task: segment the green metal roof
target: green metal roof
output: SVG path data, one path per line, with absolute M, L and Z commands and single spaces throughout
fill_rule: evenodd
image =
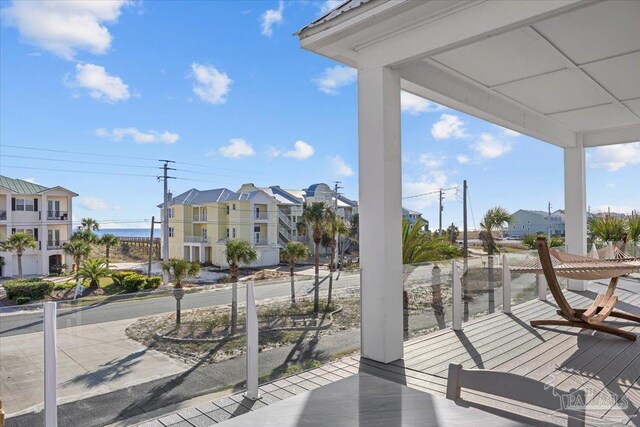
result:
M 20 194 L 35 194 L 39 193 L 48 189 L 48 188 L 44 186 L 19 179 L 15 179 L 0 175 L 0 186 L 9 190 L 13 193 Z

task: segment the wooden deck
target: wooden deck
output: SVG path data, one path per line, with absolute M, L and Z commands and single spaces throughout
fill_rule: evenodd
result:
M 237 393 L 214 402 L 155 419 L 140 425 L 145 427 L 178 426 L 209 426 L 335 382 L 358 373 L 370 374 L 433 394 L 445 395 L 449 363 L 461 363 L 465 369 L 476 368 L 507 372 L 552 385 L 563 391 L 582 389 L 586 391 L 587 409 L 587 425 L 619 425 L 640 426 L 640 339 L 634 342 L 597 332 L 559 327 L 536 329 L 529 326 L 529 321 L 535 319 L 554 318 L 557 308 L 554 302 L 533 300 L 513 307 L 512 314 L 495 313 L 465 323 L 462 331 L 444 330 L 405 342 L 405 359 L 389 364 L 384 364 L 356 356 L 345 357 L 336 362 L 260 386 L 262 399 L 254 402 Z M 516 421 L 536 425 L 567 425 L 566 416 L 523 403 L 463 390 L 461 404 L 479 408 Z M 640 279 L 621 279 L 618 289 L 618 309 L 640 315 Z M 567 299 L 573 307 L 588 307 L 595 297 L 606 289 L 606 283 L 592 283 L 586 293 L 566 292 Z M 640 334 L 640 325 L 618 322 L 626 330 Z
M 530 320 L 556 317 L 556 302 L 535 300 L 514 307 L 510 315 L 499 313 L 483 317 L 465 324 L 462 332 L 448 330 L 413 339 L 405 344 L 404 360 L 387 365 L 361 358 L 361 370 L 432 393 L 445 394 L 448 364 L 459 363 L 465 368 L 477 368 L 508 372 L 553 385 L 561 390 L 582 389 L 587 392 L 587 424 L 616 423 L 640 426 L 640 339 L 634 342 L 608 335 L 570 328 L 556 327 L 534 329 L 528 325 Z M 462 393 L 462 399 L 513 413 L 524 414 L 538 420 L 547 419 L 549 414 L 536 408 L 510 401 L 491 399 L 478 393 Z M 640 279 L 623 279 L 620 283 L 618 309 L 640 315 Z M 606 290 L 605 282 L 595 282 L 584 293 L 566 292 L 567 299 L 573 307 L 588 307 L 595 297 Z M 626 330 L 640 334 L 640 325 L 623 322 L 615 322 Z M 615 405 L 615 398 L 622 403 L 621 407 Z M 549 422 L 559 422 L 552 417 Z

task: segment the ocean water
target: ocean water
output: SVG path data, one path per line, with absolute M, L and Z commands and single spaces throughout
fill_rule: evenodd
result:
M 107 228 L 103 229 L 100 229 L 94 232 L 96 235 L 101 236 L 108 233 L 115 235 L 119 237 L 150 237 L 150 228 Z M 159 228 L 154 228 L 154 238 L 159 238 L 161 231 Z

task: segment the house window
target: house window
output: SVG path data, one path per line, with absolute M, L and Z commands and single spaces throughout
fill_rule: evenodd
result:
M 233 204 L 233 210 L 236 210 L 236 204 Z
M 233 228 L 232 231 L 233 238 L 236 238 L 236 228 Z
M 32 199 L 16 199 L 16 211 L 34 211 L 34 200 Z
M 168 233 L 169 237 L 174 237 L 174 229 L 173 227 L 169 227 L 169 231 Z
M 229 238 L 230 236 L 230 230 L 228 227 L 226 230 L 226 237 Z
M 15 229 L 15 231 L 11 234 L 19 233 L 23 233 L 32 236 L 34 235 L 34 233 L 33 229 Z
M 229 215 L 230 211 L 230 207 L 228 204 L 226 207 L 226 214 Z
M 169 219 L 174 218 L 174 208 L 169 208 L 167 212 L 168 212 L 168 217 Z

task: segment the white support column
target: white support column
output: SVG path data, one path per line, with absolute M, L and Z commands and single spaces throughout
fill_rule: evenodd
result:
M 259 358 L 259 331 L 257 314 L 254 293 L 254 282 L 247 282 L 246 287 L 246 304 L 247 309 L 246 314 L 246 340 L 247 344 L 246 365 L 246 372 L 247 376 L 245 397 L 252 400 L 260 399 L 259 388 L 259 372 L 258 368 Z
M 452 260 L 452 328 L 454 331 L 458 331 L 462 330 L 462 285 L 460 277 L 455 260 Z
M 578 134 L 577 147 L 564 149 L 564 180 L 565 202 L 565 232 L 567 251 L 574 254 L 583 255 L 587 253 L 586 190 L 585 159 L 585 152 L 582 142 L 582 134 Z M 568 279 L 568 289 L 580 291 L 586 290 L 586 281 L 572 279 Z
M 55 302 L 45 302 L 44 305 L 44 367 L 44 399 L 45 421 L 45 427 L 57 427 L 57 400 L 56 396 L 57 378 L 57 364 L 56 309 L 57 307 Z
M 503 253 L 503 258 L 502 262 L 503 270 L 503 313 L 511 313 L 511 275 L 508 263 L 507 255 Z
M 403 357 L 403 318 L 402 295 L 403 291 L 401 243 L 401 192 L 400 76 L 398 71 L 385 67 L 358 71 L 359 174 L 360 222 L 361 302 L 361 350 L 362 356 L 384 363 L 392 362 Z

